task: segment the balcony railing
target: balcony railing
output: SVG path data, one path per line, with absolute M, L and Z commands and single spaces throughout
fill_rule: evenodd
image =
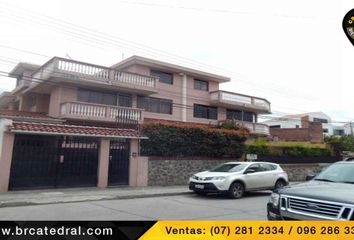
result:
M 101 83 L 112 85 L 116 85 L 120 87 L 130 87 L 135 89 L 139 89 L 149 91 L 156 91 L 157 78 L 152 76 L 144 75 L 116 70 L 116 69 L 100 66 L 91 64 L 63 58 L 54 57 L 44 65 L 32 75 L 35 83 L 37 79 L 46 79 L 53 76 L 58 77 L 75 79 L 73 78 L 77 77 L 83 79 L 91 80 L 95 80 Z
M 65 102 L 60 105 L 60 113 L 61 117 L 74 119 L 103 121 L 123 123 L 141 123 L 143 120 L 143 110 L 139 109 L 124 107 L 120 107 L 105 105 L 87 103 L 79 102 Z
M 269 128 L 270 127 L 264 124 L 259 123 L 255 123 L 243 121 L 233 120 L 235 123 L 241 126 L 243 126 L 249 129 L 252 134 L 265 135 L 269 135 L 270 133 Z M 219 121 L 221 123 L 225 121 Z
M 260 98 L 245 95 L 236 93 L 229 92 L 218 90 L 220 91 L 211 92 L 210 95 L 210 99 L 214 104 L 221 105 L 228 107 L 237 106 L 241 106 L 247 109 L 254 110 L 263 113 L 270 113 L 270 104 L 267 100 Z

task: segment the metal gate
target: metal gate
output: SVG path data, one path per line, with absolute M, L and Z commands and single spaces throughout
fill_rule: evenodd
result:
M 98 155 L 99 145 L 99 141 L 94 138 L 63 136 L 20 135 L 16 135 L 14 145 L 12 163 L 11 168 L 9 189 L 13 190 L 20 189 L 50 188 L 63 187 L 96 186 L 97 182 Z
M 122 140 L 124 139 L 120 140 L 113 140 L 110 142 L 109 173 L 109 177 L 108 179 L 109 185 L 128 185 L 129 183 L 129 166 L 130 142 L 127 140 Z

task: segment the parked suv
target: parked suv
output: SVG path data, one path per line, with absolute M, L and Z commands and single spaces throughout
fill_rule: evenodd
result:
M 267 206 L 268 220 L 354 220 L 354 158 L 350 158 L 333 164 L 324 170 L 310 181 L 304 183 L 288 186 L 274 191 L 271 196 Z
M 279 188 L 288 184 L 288 176 L 278 164 L 263 162 L 229 162 L 220 165 L 209 171 L 200 172 L 192 176 L 189 180 L 189 189 L 198 194 L 217 193 L 225 193 L 234 198 L 241 198 L 244 194 L 245 191 L 268 190 Z

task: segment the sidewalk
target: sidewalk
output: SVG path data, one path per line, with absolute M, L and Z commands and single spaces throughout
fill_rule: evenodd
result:
M 140 198 L 162 196 L 169 196 L 187 194 L 192 192 L 189 190 L 187 184 L 182 186 L 148 187 L 113 187 L 104 189 L 100 189 L 95 187 L 91 188 L 82 188 L 60 189 L 42 190 L 20 191 L 12 191 L 5 193 L 0 193 L 0 208 L 5 207 L 24 206 L 29 205 L 52 204 L 59 203 L 80 202 L 93 201 L 106 200 L 121 199 Z

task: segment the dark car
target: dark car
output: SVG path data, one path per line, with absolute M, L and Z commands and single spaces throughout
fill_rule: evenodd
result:
M 267 216 L 269 220 L 354 220 L 354 158 L 350 158 L 333 164 L 324 170 L 310 181 L 304 183 L 292 185 L 276 190 L 273 192 L 267 205 Z

